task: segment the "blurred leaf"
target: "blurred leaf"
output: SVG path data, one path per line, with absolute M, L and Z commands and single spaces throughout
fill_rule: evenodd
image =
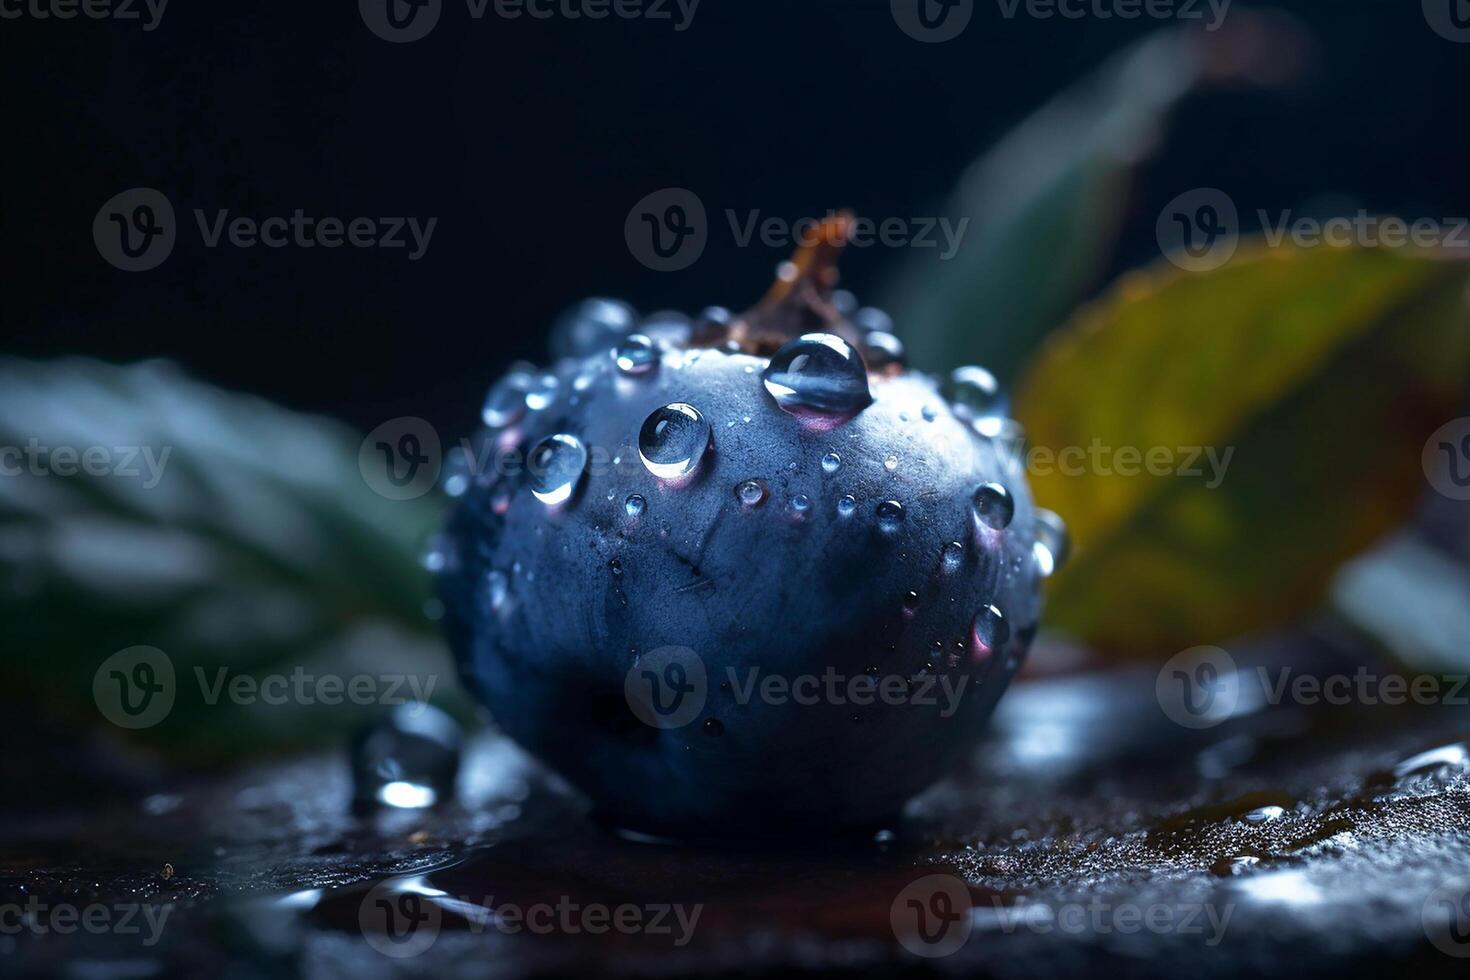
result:
M 1167 266 L 1127 277 L 1044 348 L 1017 390 L 1016 412 L 1035 444 L 1029 472 L 1038 502 L 1063 514 L 1074 534 L 1076 557 L 1053 581 L 1047 620 L 1118 653 L 1147 656 L 1215 642 L 1281 622 L 1319 599 L 1335 566 L 1402 522 L 1427 488 L 1419 457 L 1425 438 L 1455 414 L 1465 387 L 1467 359 L 1466 266 L 1418 251 L 1249 248 L 1212 274 L 1182 274 Z M 1117 449 L 1169 455 L 1169 469 L 1197 466 L 1203 475 L 1117 475 Z M 1194 446 L 1212 449 L 1226 473 L 1213 489 L 1210 458 L 1189 459 Z M 1067 476 L 1040 454 L 1076 447 L 1066 469 L 1084 472 Z M 1094 445 L 1106 450 L 1101 465 L 1091 462 Z
M 1134 170 L 1153 153 L 1169 113 L 1193 90 L 1224 82 L 1278 83 L 1293 75 L 1303 58 L 1307 43 L 1290 21 L 1276 16 L 1239 12 L 1215 34 L 1184 30 L 1160 31 L 1123 51 L 1039 110 L 973 165 L 939 213 L 956 222 L 968 219 L 958 250 L 946 259 L 940 249 L 918 250 L 882 300 L 900 328 L 913 363 L 927 370 L 939 370 L 980 362 L 1006 382 L 1046 332 L 1061 323 L 1096 279 L 1116 236 Z
M 238 705 L 225 696 L 212 706 L 200 693 L 196 667 L 214 684 L 220 667 L 235 675 L 432 673 L 442 693 L 453 689 L 449 661 L 423 611 L 429 585 L 417 553 L 439 514 L 433 498 L 392 502 L 372 492 L 357 469 L 358 437 L 341 425 L 194 382 L 169 363 L 152 362 L 120 367 L 82 359 L 42 363 L 0 359 L 0 444 L 29 454 L 7 456 L 0 482 L 0 612 L 7 625 L 12 697 L 27 709 L 78 727 L 106 724 L 92 696 L 93 674 L 110 654 L 135 644 L 160 647 L 174 663 L 178 697 L 166 720 L 136 734 L 173 754 L 200 757 L 292 747 L 361 721 L 363 711 L 317 704 Z M 28 461 L 54 447 L 106 452 L 107 467 L 67 464 L 77 475 L 55 475 L 63 466 Z

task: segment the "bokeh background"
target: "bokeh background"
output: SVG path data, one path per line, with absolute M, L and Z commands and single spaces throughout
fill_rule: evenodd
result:
M 36 357 L 80 352 L 120 361 L 167 355 L 204 379 L 345 419 L 364 431 L 396 415 L 422 415 L 448 436 L 472 427 L 484 389 L 512 359 L 544 356 L 545 330 L 557 311 L 584 294 L 620 295 L 644 310 L 752 303 L 786 250 L 738 246 L 723 225 L 726 207 L 790 220 L 844 206 L 873 217 L 934 215 L 969 162 L 1058 91 L 1164 22 L 1005 18 L 995 0 L 980 1 L 964 34 L 945 44 L 920 44 L 897 28 L 886 0 L 702 0 L 688 30 L 649 20 L 473 20 L 453 1 L 427 39 L 391 45 L 368 32 L 354 4 L 170 5 L 153 32 L 136 22 L 4 20 L 8 52 L 0 64 L 8 112 L 2 221 L 6 350 Z M 1470 46 L 1441 39 L 1412 0 L 1294 0 L 1273 6 L 1300 19 L 1315 40 L 1310 67 L 1284 88 L 1212 90 L 1185 101 L 1129 197 L 1119 246 L 1095 282 L 1158 258 L 1153 223 L 1165 203 L 1190 187 L 1219 186 L 1234 197 L 1250 232 L 1255 209 L 1448 217 L 1470 213 L 1464 92 L 1470 91 Z M 192 207 L 249 215 L 438 216 L 428 253 L 418 261 L 375 249 L 204 249 L 188 215 Z M 91 220 L 106 199 L 134 185 L 161 189 L 190 224 L 161 268 L 131 275 L 106 265 L 92 244 Z M 717 226 L 703 257 L 683 272 L 654 273 L 628 253 L 622 227 L 633 202 L 667 185 L 699 193 Z M 845 258 L 846 283 L 863 295 L 905 257 L 877 246 Z

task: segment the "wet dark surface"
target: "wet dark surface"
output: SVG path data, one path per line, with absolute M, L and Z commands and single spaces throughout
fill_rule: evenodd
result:
M 1048 976 L 1087 969 L 1137 976 L 1353 974 L 1390 965 L 1433 975 L 1462 973 L 1470 945 L 1463 890 L 1441 887 L 1470 872 L 1470 712 L 1458 705 L 1272 705 L 1254 669 L 1294 656 L 1294 675 L 1343 671 L 1339 638 L 1322 629 L 1235 654 L 1244 679 L 1235 716 L 1195 731 L 1171 723 L 1158 706 L 1154 668 L 1114 668 L 1027 679 L 1008 695 L 972 772 L 929 793 L 905 820 L 873 841 L 793 840 L 786 849 L 704 848 L 626 838 L 592 825 L 559 784 L 504 741 L 485 735 L 470 742 L 455 802 L 431 810 L 352 813 L 353 786 L 345 753 L 264 766 L 91 815 L 63 812 L 3 820 L 0 902 L 31 907 L 43 923 L 59 906 L 105 906 L 117 927 L 59 935 L 2 923 L 0 973 L 147 976 L 190 971 L 232 976 L 550 975 L 744 975 L 783 971 L 934 975 Z M 942 939 L 928 945 L 915 938 L 915 909 L 951 916 Z M 122 929 L 121 911 L 137 904 L 131 926 Z

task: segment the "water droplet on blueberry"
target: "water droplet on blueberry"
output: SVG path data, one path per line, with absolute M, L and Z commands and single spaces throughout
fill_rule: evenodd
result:
M 973 496 L 972 505 L 976 519 L 985 526 L 995 530 L 1002 530 L 1009 526 L 1014 517 L 1015 507 L 1014 498 L 1002 484 L 991 482 L 979 485 Z
M 581 440 L 569 434 L 560 433 L 544 438 L 534 446 L 526 459 L 533 496 L 547 505 L 559 505 L 569 500 L 575 492 L 583 476 L 588 460 L 588 452 Z
M 895 500 L 888 500 L 880 503 L 876 511 L 879 528 L 887 532 L 896 531 L 902 524 L 905 514 L 902 504 Z
M 639 375 L 647 373 L 657 366 L 659 359 L 658 349 L 650 338 L 641 334 L 634 334 L 625 338 L 614 350 L 614 360 L 619 370 L 626 375 Z
M 990 372 L 978 366 L 966 366 L 954 370 L 945 381 L 942 392 L 960 417 L 972 420 L 1002 414 L 1004 398 L 998 383 Z
M 811 333 L 788 342 L 777 351 L 762 374 L 766 389 L 781 408 L 790 412 L 808 412 L 843 415 L 855 413 L 872 402 L 866 369 L 861 358 L 846 341 L 833 334 Z
M 657 409 L 647 417 L 640 431 L 638 441 L 640 456 L 646 468 L 655 476 L 667 480 L 682 480 L 695 472 L 708 449 L 711 437 L 711 426 L 699 411 L 687 403 L 673 403 Z

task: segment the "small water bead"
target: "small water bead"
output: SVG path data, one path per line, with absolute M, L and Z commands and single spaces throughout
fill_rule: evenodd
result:
M 1051 511 L 1038 508 L 1035 512 L 1035 530 L 1036 538 L 1033 548 L 1033 556 L 1043 577 L 1049 576 L 1062 567 L 1070 556 L 1070 537 L 1065 523 L 1060 516 Z
M 640 375 L 650 372 L 659 363 L 659 352 L 651 339 L 645 335 L 634 334 L 625 338 L 614 350 L 614 360 L 620 372 L 630 375 Z
M 446 495 L 452 498 L 459 498 L 468 490 L 471 480 L 471 461 L 469 455 L 462 446 L 456 446 L 447 453 L 440 487 Z
M 508 596 L 509 582 L 508 576 L 504 572 L 497 570 L 492 570 L 486 576 L 485 593 L 491 612 L 497 612 L 503 607 Z
M 641 495 L 635 494 L 631 494 L 626 499 L 624 503 L 624 509 L 626 514 L 632 518 L 636 518 L 640 516 L 644 513 L 646 506 L 646 501 Z
M 888 500 L 880 503 L 876 510 L 878 524 L 881 529 L 887 532 L 896 531 L 902 524 L 905 514 L 902 504 L 895 500 Z
M 941 567 L 946 572 L 954 572 L 962 566 L 965 555 L 965 549 L 962 543 L 952 541 L 944 545 L 941 551 Z
M 884 331 L 874 331 L 865 335 L 862 340 L 862 353 L 867 366 L 876 370 L 905 366 L 907 362 L 906 349 L 900 340 L 892 334 Z
M 531 374 L 519 371 L 512 371 L 495 384 L 487 394 L 482 409 L 482 420 L 487 427 L 501 428 L 514 424 L 526 413 L 526 393 L 534 384 Z
M 1277 820 L 1284 816 L 1286 812 L 1283 807 L 1276 805 L 1267 805 L 1256 808 L 1245 814 L 1243 818 L 1245 822 L 1256 824 L 1269 822 Z
M 438 708 L 421 702 L 395 706 L 382 718 L 355 738 L 351 749 L 354 805 L 360 809 L 387 806 L 404 809 L 426 808 L 453 797 L 462 752 L 462 734 L 455 721 Z
M 709 447 L 711 438 L 711 425 L 697 409 L 686 403 L 671 403 L 650 413 L 640 431 L 638 441 L 640 456 L 646 468 L 657 477 L 668 480 L 678 480 L 688 477 L 696 471 Z
M 851 495 L 843 495 L 837 502 L 836 508 L 840 517 L 850 517 L 854 512 L 856 508 L 856 499 Z
M 554 358 L 585 357 L 611 347 L 632 330 L 636 317 L 632 308 L 625 303 L 616 300 L 601 298 L 591 298 L 577 304 L 562 314 L 553 325 L 550 344 Z
M 717 719 L 711 718 L 704 721 L 702 727 L 704 734 L 711 737 L 716 737 L 721 736 L 724 732 L 724 727 L 722 722 Z
M 837 472 L 841 465 L 841 459 L 838 453 L 830 452 L 822 457 L 821 465 L 824 472 L 831 474 Z
M 966 366 L 954 370 L 945 381 L 941 391 L 954 408 L 956 414 L 969 419 L 976 419 L 1003 414 L 1004 400 L 999 384 L 990 372 L 978 366 Z
M 833 334 L 810 333 L 788 342 L 778 350 L 762 373 L 762 378 L 767 391 L 782 409 L 791 412 L 809 412 L 844 415 L 857 412 L 872 402 L 866 368 L 861 357 L 846 341 Z
M 995 605 L 986 605 L 975 617 L 972 628 L 975 641 L 986 654 L 991 653 L 1003 646 L 1008 641 L 1010 634 L 1010 627 L 1003 613 Z
M 737 499 L 744 507 L 756 507 L 766 500 L 767 492 L 763 484 L 755 480 L 747 480 L 737 485 L 735 492 Z
M 1004 486 L 998 483 L 991 482 L 980 485 L 973 494 L 972 505 L 976 519 L 984 525 L 995 530 L 1002 530 L 1009 526 L 1014 517 L 1015 507 L 1014 498 Z
M 616 557 L 608 561 L 608 568 L 615 577 L 623 575 L 624 567 L 622 561 Z
M 531 377 L 530 384 L 525 393 L 525 399 L 526 407 L 533 411 L 540 411 L 552 405 L 555 401 L 559 385 L 559 380 L 555 375 L 547 373 Z
M 938 416 L 938 407 L 931 403 L 926 403 L 921 410 L 921 414 L 924 420 L 928 422 L 934 422 Z
M 884 468 L 890 472 L 896 471 L 898 464 L 898 460 L 896 456 L 890 455 L 884 461 Z
M 803 494 L 797 494 L 791 501 L 791 510 L 798 516 L 803 516 L 810 510 L 811 504 L 810 498 Z
M 1463 743 L 1451 743 L 1446 745 L 1420 753 L 1402 761 L 1393 768 L 1394 777 L 1399 779 L 1443 768 L 1463 769 L 1470 768 L 1470 749 Z
M 920 597 L 918 592 L 910 590 L 903 595 L 902 604 L 905 614 L 912 615 L 920 603 Z
M 858 308 L 859 304 L 856 295 L 848 289 L 837 289 L 832 292 L 830 299 L 831 306 L 842 316 L 850 319 Z
M 428 571 L 435 574 L 442 572 L 449 567 L 453 548 L 451 541 L 444 534 L 435 534 L 429 541 L 421 556 L 421 564 Z
M 860 330 L 866 332 L 879 332 L 892 334 L 894 330 L 894 324 L 889 314 L 880 308 L 868 306 L 860 308 L 852 317 L 852 323 Z
M 526 459 L 533 495 L 546 505 L 558 505 L 567 501 L 573 496 L 584 474 L 588 460 L 588 451 L 580 439 L 563 432 L 544 438 L 534 446 Z

